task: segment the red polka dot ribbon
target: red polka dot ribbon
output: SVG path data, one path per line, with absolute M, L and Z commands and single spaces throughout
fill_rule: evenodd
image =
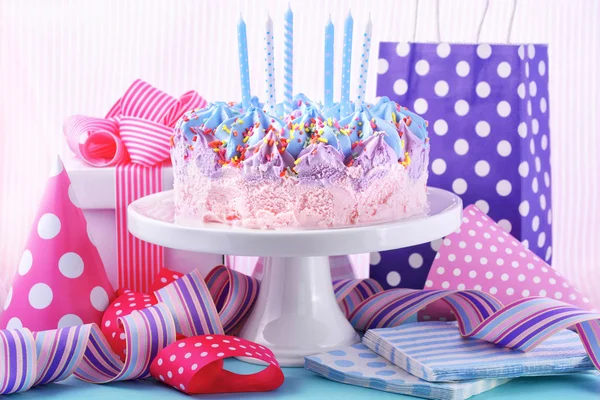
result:
M 283 383 L 284 375 L 273 353 L 267 348 L 244 339 L 225 335 L 204 335 L 182 340 L 172 344 L 162 350 L 152 364 L 150 371 L 153 377 L 175 388 L 188 394 L 231 393 L 236 392 L 260 392 L 274 390 Z M 244 357 L 261 361 L 268 366 L 256 374 L 242 375 L 234 373 L 223 368 L 224 359 L 229 357 Z

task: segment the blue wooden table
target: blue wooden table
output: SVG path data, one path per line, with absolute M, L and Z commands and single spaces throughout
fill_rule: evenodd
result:
M 185 399 L 190 397 L 152 379 L 101 385 L 87 384 L 72 377 L 63 382 L 36 388 L 18 395 L 14 395 L 14 399 L 23 400 L 33 399 L 40 400 L 58 399 L 63 400 L 116 400 L 120 399 L 135 400 L 158 400 Z M 412 397 L 399 395 L 329 381 L 301 368 L 285 368 L 284 372 L 286 377 L 284 384 L 275 391 L 267 393 L 248 393 L 213 395 L 197 395 L 196 398 L 211 399 L 324 399 L 328 400 L 341 399 L 346 400 L 363 399 L 416 399 Z M 471 399 L 480 400 L 513 399 L 527 400 L 598 400 L 600 396 L 600 375 L 580 374 L 578 375 L 517 379 Z M 254 373 L 261 367 L 234 360 L 226 360 L 226 368 L 238 373 Z

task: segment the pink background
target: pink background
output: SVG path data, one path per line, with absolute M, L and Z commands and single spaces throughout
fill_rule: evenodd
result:
M 276 31 L 282 32 L 282 16 L 288 2 L 272 0 L 260 2 L 224 1 L 26 1 L 4 0 L 0 7 L 0 305 L 16 268 L 46 180 L 52 157 L 60 148 L 62 120 L 75 113 L 102 116 L 135 78 L 141 78 L 175 96 L 193 88 L 209 100 L 239 100 L 239 86 L 236 41 L 238 10 L 242 12 L 248 25 L 251 83 L 255 94 L 262 94 L 262 27 L 267 8 L 273 17 Z M 593 0 L 519 0 L 511 40 L 516 43 L 531 42 L 550 44 L 550 99 L 553 195 L 554 267 L 590 297 L 593 303 L 600 304 L 600 270 L 596 261 L 600 255 L 600 159 L 595 157 L 600 149 L 597 112 L 599 105 L 600 32 L 598 26 L 600 2 Z M 323 25 L 330 11 L 339 39 L 347 8 L 351 6 L 355 19 L 355 29 L 361 30 L 370 11 L 374 26 L 373 40 L 403 41 L 412 40 L 415 0 L 344 1 L 292 0 L 291 5 L 295 13 L 295 89 L 319 99 L 322 91 Z M 453 42 L 472 42 L 485 2 L 478 0 L 440 0 L 441 40 Z M 512 5 L 512 1 L 491 1 L 488 19 L 483 26 L 481 42 L 506 42 L 506 30 Z M 416 40 L 435 40 L 435 0 L 420 0 Z M 282 94 L 282 35 L 275 35 L 277 94 Z M 373 100 L 378 63 L 377 46 L 371 54 L 367 99 Z M 341 58 L 341 39 L 336 44 L 337 66 Z M 339 91 L 339 67 L 335 72 Z

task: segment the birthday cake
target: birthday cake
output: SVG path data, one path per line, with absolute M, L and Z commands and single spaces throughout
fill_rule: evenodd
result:
M 178 221 L 214 222 L 259 229 L 340 227 L 396 220 L 422 213 L 427 205 L 426 187 L 429 149 L 426 120 L 386 98 L 382 98 L 376 105 L 362 105 L 349 115 L 341 118 L 335 116 L 335 111 L 326 110 L 301 95 L 294 99 L 294 110 L 281 119 L 266 113 L 257 102 L 245 111 L 238 105 L 216 102 L 205 108 L 190 111 L 177 123 L 172 141 L 171 155 L 174 171 L 175 210 Z
M 384 97 L 375 105 L 364 103 L 372 25 L 369 17 L 363 38 L 359 80 L 356 101 L 350 102 L 350 82 L 353 20 L 349 13 L 344 28 L 341 96 L 339 104 L 333 102 L 333 52 L 334 27 L 330 19 L 325 30 L 325 75 L 324 106 L 312 101 L 302 94 L 293 97 L 293 17 L 290 9 L 285 14 L 284 35 L 284 103 L 276 104 L 274 75 L 273 25 L 269 16 L 265 28 L 265 104 L 251 97 L 245 24 L 241 16 L 238 25 L 238 47 L 242 96 L 241 104 L 219 102 L 186 113 L 177 123 L 171 142 L 171 157 L 175 175 L 174 188 L 175 217 L 179 223 L 213 222 L 258 229 L 300 228 L 304 229 L 342 227 L 390 221 L 412 216 L 424 212 L 427 204 L 426 186 L 429 149 L 426 120 Z

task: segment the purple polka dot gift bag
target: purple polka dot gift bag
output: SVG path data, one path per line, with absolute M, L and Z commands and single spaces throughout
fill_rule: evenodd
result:
M 452 191 L 461 197 L 465 205 L 474 204 L 541 258 L 550 263 L 552 255 L 552 236 L 551 185 L 548 94 L 548 46 L 536 44 L 506 44 L 394 43 L 384 42 L 379 45 L 379 73 L 377 83 L 377 95 L 387 97 L 423 116 L 428 121 L 431 147 L 428 185 Z M 439 240 L 414 247 L 372 254 L 370 275 L 386 287 L 423 288 L 435 255 L 441 244 Z

